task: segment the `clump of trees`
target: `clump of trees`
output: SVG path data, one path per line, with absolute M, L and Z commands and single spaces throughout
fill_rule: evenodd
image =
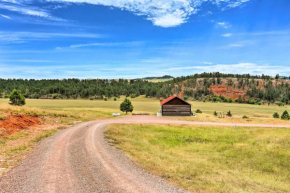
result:
M 17 90 L 15 89 L 10 93 L 9 98 L 9 102 L 10 100 L 9 104 L 15 106 L 22 106 L 26 104 L 25 99 L 25 97 Z
M 126 99 L 120 104 L 120 109 L 122 112 L 126 112 L 126 114 L 129 112 L 133 112 L 134 107 L 133 106 L 131 102 L 128 98 L 124 98 Z
M 282 113 L 281 118 L 283 120 L 290 120 L 290 116 L 287 110 L 286 110 Z M 277 119 L 281 117 L 280 116 L 276 111 L 273 115 L 273 118 Z

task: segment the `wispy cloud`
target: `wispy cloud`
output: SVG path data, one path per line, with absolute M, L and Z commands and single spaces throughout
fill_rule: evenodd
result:
M 219 22 L 216 24 L 220 27 L 227 29 L 231 27 L 231 24 L 227 22 Z
M 282 30 L 280 31 L 265 31 L 255 32 L 239 33 L 235 34 L 238 35 L 243 35 L 258 36 L 270 36 L 274 35 L 272 36 L 285 35 L 290 35 L 290 31 L 288 30 Z
M 225 33 L 227 34 L 222 34 L 223 37 L 231 37 L 233 35 L 230 33 Z
M 2 62 L 11 62 L 15 63 L 13 62 L 19 63 L 17 62 L 22 63 L 58 63 L 61 61 L 51 60 L 31 60 L 25 59 L 17 60 L 3 59 L 5 60 L 1 59 L 0 60 Z
M 226 47 L 232 47 L 230 48 L 235 47 L 244 47 L 246 45 L 240 44 L 230 44 Z
M 65 21 L 65 20 L 52 16 L 48 10 L 43 9 L 25 4 L 24 5 L 25 1 L 11 0 L 0 0 L 0 9 L 2 9 L 14 12 L 20 13 L 20 14 L 32 16 L 44 18 L 51 20 L 61 21 Z
M 251 1 L 249 0 L 239 0 L 228 4 L 227 7 L 229 8 L 233 8 L 238 7 L 244 4 L 245 3 Z
M 12 42 L 21 43 L 30 40 L 37 40 L 53 38 L 100 38 L 103 36 L 98 34 L 80 33 L 52 33 L 32 32 L 16 32 L 4 31 L 0 31 L 0 42 Z
M 0 16 L 6 19 L 7 19 L 11 20 L 12 18 L 6 15 L 0 14 Z
M 140 41 L 134 41 L 132 42 L 108 42 L 94 43 L 82 44 L 78 44 L 72 45 L 68 47 L 58 47 L 55 49 L 60 50 L 67 49 L 72 48 L 72 49 L 76 48 L 89 47 L 108 47 L 125 46 L 139 46 L 144 44 L 144 42 Z
M 264 65 L 252 63 L 223 64 L 217 64 L 213 65 L 207 64 L 192 66 L 188 66 L 167 68 L 163 68 L 161 65 L 157 67 L 161 70 L 153 71 L 145 65 L 124 65 L 121 67 L 106 66 L 106 64 L 98 63 L 99 64 L 86 65 L 66 66 L 62 65 L 54 66 L 43 66 L 21 65 L 11 69 L 11 65 L 5 64 L 0 64 L 0 74 L 2 74 L 2 78 L 41 78 L 44 76 L 47 78 L 76 78 L 74 77 L 83 78 L 104 78 L 108 79 L 112 78 L 140 78 L 148 76 L 149 73 L 153 76 L 161 76 L 165 74 L 169 74 L 175 76 L 180 76 L 180 74 L 187 75 L 198 73 L 207 72 L 218 72 L 236 74 L 247 74 L 258 75 L 265 74 L 273 76 L 277 74 L 284 75 L 290 75 L 290 69 L 285 68 L 285 66 L 280 66 L 270 65 L 264 64 Z M 241 73 L 241 68 L 243 70 Z M 153 65 L 156 67 L 156 64 Z
M 171 68 L 165 70 L 169 72 L 182 71 L 187 71 L 191 70 L 195 73 L 204 72 L 219 72 L 237 74 L 245 74 L 247 73 L 261 75 L 261 74 L 274 75 L 279 74 L 283 75 L 287 75 L 290 73 L 290 69 L 286 69 L 285 66 L 268 65 L 264 65 L 252 63 L 240 63 L 236 64 L 222 64 L 208 65 L 190 66 Z M 243 69 L 242 71 L 241 73 L 241 69 Z
M 240 6 L 250 0 L 121 0 L 115 1 L 117 0 L 48 0 L 50 1 L 59 2 L 82 3 L 86 3 L 96 5 L 112 6 L 130 11 L 138 15 L 145 16 L 148 20 L 152 21 L 154 25 L 162 27 L 173 27 L 178 26 L 186 22 L 190 16 L 197 13 L 201 9 L 202 5 L 206 3 L 210 3 L 217 6 L 221 9 L 226 8 L 232 8 Z

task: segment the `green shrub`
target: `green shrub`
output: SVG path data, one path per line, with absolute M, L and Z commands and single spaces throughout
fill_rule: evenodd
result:
M 281 102 L 280 102 L 276 104 L 280 107 L 285 106 L 285 104 Z
M 276 111 L 273 115 L 273 118 L 277 118 L 275 119 L 280 118 L 280 116 Z
M 256 104 L 256 101 L 254 100 L 248 100 L 248 104 Z
M 188 96 L 184 96 L 184 100 L 188 100 Z
M 133 94 L 132 93 L 131 98 L 136 98 L 136 96 L 137 95 Z
M 218 114 L 215 110 L 214 112 L 214 116 L 218 116 Z
M 241 118 L 246 119 L 250 118 L 249 117 L 245 115 Z
M 232 117 L 232 114 L 230 110 L 228 113 L 227 111 L 227 116 L 230 117 Z
M 199 109 L 198 109 L 194 112 L 201 114 L 203 112 Z

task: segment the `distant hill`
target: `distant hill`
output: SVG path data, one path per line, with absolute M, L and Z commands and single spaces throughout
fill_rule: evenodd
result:
M 173 79 L 174 77 L 169 75 L 165 75 L 161 77 L 148 77 L 142 78 L 146 80 L 159 79 Z

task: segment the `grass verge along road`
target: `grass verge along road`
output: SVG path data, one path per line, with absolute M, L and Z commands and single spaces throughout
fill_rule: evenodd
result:
M 246 128 L 240 127 L 236 129 L 232 127 L 198 126 L 148 125 L 141 124 L 135 125 L 119 124 L 117 125 L 110 125 L 106 130 L 106 135 L 110 142 L 120 149 L 124 151 L 129 157 L 154 174 L 162 177 L 174 184 L 180 187 L 193 192 L 290 192 L 290 130 L 285 128 Z

